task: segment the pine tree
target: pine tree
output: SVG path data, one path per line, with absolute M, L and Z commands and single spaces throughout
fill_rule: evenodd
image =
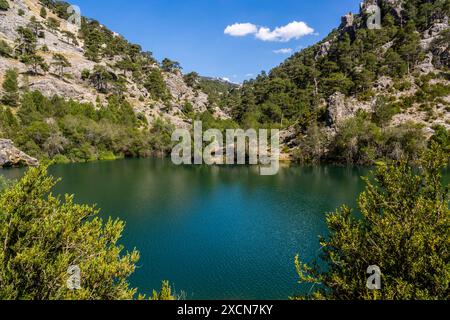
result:
M 168 90 L 165 82 L 160 70 L 159 70 L 155 68 L 151 71 L 146 80 L 144 85 L 152 97 L 153 99 L 157 100 L 161 99 L 162 101 L 167 100 L 170 96 L 170 94 Z
M 19 55 L 19 56 L 23 56 L 27 54 L 34 54 L 36 50 L 37 40 L 37 39 L 34 33 L 30 28 L 20 27 L 17 30 L 19 36 L 16 40 L 16 50 Z
M 182 68 L 179 62 L 173 61 L 167 58 L 165 58 L 161 63 L 161 68 L 166 72 L 174 72 L 178 70 L 181 70 Z
M 52 65 L 53 65 L 56 67 L 59 77 L 62 78 L 64 77 L 64 69 L 71 66 L 71 64 L 65 56 L 61 54 L 57 53 L 53 55 L 52 61 Z
M 6 72 L 4 81 L 2 86 L 4 91 L 4 94 L 1 100 L 2 103 L 8 106 L 14 107 L 18 106 L 19 102 L 19 91 L 18 78 L 18 74 L 17 70 L 11 69 Z
M 21 61 L 30 67 L 30 71 L 35 75 L 39 73 L 39 70 L 43 70 L 41 71 L 46 72 L 50 69 L 44 58 L 35 53 L 30 53 L 32 54 L 27 54 L 21 57 Z
M 90 74 L 90 78 L 91 82 L 99 92 L 107 93 L 108 91 L 108 85 L 112 78 L 111 74 L 108 71 L 104 66 L 100 65 L 96 65 Z

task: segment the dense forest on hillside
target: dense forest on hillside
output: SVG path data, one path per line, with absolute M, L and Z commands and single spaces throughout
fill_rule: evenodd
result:
M 433 53 L 433 61 L 436 71 L 423 76 L 416 68 L 424 58 L 426 53 L 420 46 L 421 34 L 431 26 L 434 21 L 444 21 L 450 14 L 450 1 L 403 0 L 403 11 L 398 15 L 389 2 L 381 1 L 382 29 L 369 29 L 364 25 L 368 15 L 350 15 L 351 26 L 346 26 L 346 22 L 320 42 L 294 55 L 268 73 L 263 72 L 256 79 L 245 82 L 241 89 L 232 91 L 224 98 L 232 110 L 233 119 L 245 127 L 273 126 L 283 128 L 293 125 L 297 132 L 297 159 L 306 162 L 315 162 L 320 160 L 369 164 L 380 158 L 398 158 L 405 155 L 415 159 L 425 145 L 425 138 L 420 125 L 407 123 L 387 128 L 389 122 L 394 115 L 406 111 L 415 103 L 421 104 L 421 108 L 430 112 L 430 117 L 437 117 L 430 111 L 438 103 L 444 103 L 449 113 L 450 105 L 441 98 L 450 95 L 450 86 L 440 83 L 435 83 L 435 79 L 449 80 L 449 58 L 450 28 L 443 32 L 440 37 L 434 40 L 429 51 Z M 375 113 L 369 114 L 362 112 L 342 125 L 336 136 L 330 138 L 324 128 L 329 124 L 327 105 L 328 100 L 336 91 L 363 102 L 376 99 Z M 393 80 L 394 86 L 391 91 L 375 92 L 374 85 L 382 77 L 388 77 Z M 414 85 L 419 88 L 413 96 L 397 99 L 393 97 L 393 91 L 406 91 Z M 439 47 L 446 44 L 447 49 L 442 52 Z M 442 135 L 443 128 L 435 128 Z
M 423 57 L 419 42 L 420 38 L 419 33 L 429 28 L 431 20 L 442 19 L 450 14 L 450 1 L 433 1 L 407 0 L 402 21 L 398 21 L 391 12 L 392 8 L 385 5 L 382 12 L 382 28 L 369 30 L 362 23 L 368 17 L 356 16 L 357 22 L 362 24 L 356 28 L 348 28 L 342 27 L 334 31 L 321 42 L 294 55 L 268 74 L 264 72 L 254 80 L 248 81 L 240 92 L 239 101 L 234 107 L 234 118 L 240 122 L 251 121 L 279 123 L 298 122 L 304 127 L 313 122 L 322 119 L 324 110 L 320 109 L 321 99 L 325 99 L 337 91 L 348 95 L 355 94 L 361 99 L 366 99 L 374 94 L 371 90 L 376 79 L 381 76 L 386 75 L 400 81 L 405 76 L 414 72 L 414 68 Z M 446 70 L 450 67 L 449 57 L 445 54 L 445 60 L 435 61 L 438 65 Z M 440 42 L 450 43 L 450 32 L 448 29 L 434 45 Z M 326 54 L 317 53 L 320 46 L 333 40 Z M 391 45 L 381 57 L 382 46 L 393 41 Z M 448 91 L 437 91 L 436 96 L 448 94 Z M 448 74 L 436 75 L 444 77 Z

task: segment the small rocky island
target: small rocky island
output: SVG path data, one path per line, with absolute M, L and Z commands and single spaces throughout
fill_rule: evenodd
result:
M 38 160 L 32 157 L 31 157 L 15 147 L 12 141 L 8 139 L 0 139 L 0 168 L 8 167 L 29 166 L 38 166 Z

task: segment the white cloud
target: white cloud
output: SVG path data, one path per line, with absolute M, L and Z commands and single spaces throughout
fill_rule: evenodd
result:
M 290 54 L 294 51 L 293 50 L 292 48 L 281 48 L 283 49 L 274 50 L 273 52 L 277 54 Z
M 258 29 L 256 25 L 249 23 L 235 23 L 235 24 L 227 26 L 224 32 L 224 33 L 229 35 L 232 36 L 240 37 L 248 35 L 257 33 Z
M 254 34 L 257 39 L 264 41 L 287 42 L 293 39 L 298 39 L 302 37 L 307 35 L 314 34 L 314 30 L 310 27 L 304 22 L 294 21 L 284 26 L 278 27 L 273 30 L 267 27 L 262 26 L 258 27 L 251 23 L 237 23 L 230 25 L 225 29 L 224 33 L 233 36 L 238 36 L 240 37 L 249 35 Z
M 257 38 L 263 41 L 272 41 L 285 42 L 289 41 L 293 39 L 298 39 L 304 36 L 314 33 L 314 30 L 307 25 L 307 23 L 294 21 L 282 27 L 275 28 L 272 32 L 269 28 L 261 27 L 256 34 Z
M 252 73 L 248 73 L 244 76 L 248 77 L 252 77 L 255 75 Z
M 226 77 L 221 77 L 220 79 L 224 81 L 228 82 L 232 83 L 231 82 L 230 78 Z

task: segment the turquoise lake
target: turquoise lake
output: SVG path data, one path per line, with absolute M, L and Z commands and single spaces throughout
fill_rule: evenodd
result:
M 102 210 L 102 216 L 119 217 L 127 223 L 122 242 L 127 249 L 137 248 L 141 254 L 140 265 L 129 281 L 143 294 L 160 287 L 161 280 L 169 280 L 178 293 L 183 292 L 186 299 L 284 299 L 309 289 L 299 285 L 293 259 L 298 252 L 304 262 L 311 262 L 319 253 L 318 235 L 326 235 L 325 214 L 345 203 L 355 209 L 357 196 L 364 186 L 360 177 L 368 173 L 367 168 L 329 166 L 281 168 L 277 176 L 260 176 L 257 168 L 248 166 L 218 167 L 196 166 L 176 167 L 169 160 L 147 159 L 132 159 L 110 162 L 101 162 L 52 166 L 49 173 L 62 179 L 54 192 L 75 194 L 77 202 L 98 205 Z M 9 169 L 0 172 L 10 178 L 19 178 L 25 169 Z

